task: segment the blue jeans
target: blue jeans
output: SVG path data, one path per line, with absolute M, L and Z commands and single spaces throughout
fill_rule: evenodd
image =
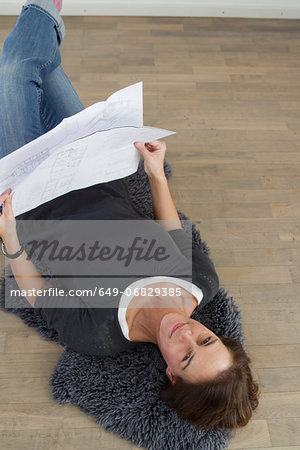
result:
M 27 0 L 14 28 L 4 41 L 0 63 L 0 158 L 3 157 L 38 137 L 56 126 L 66 117 L 76 114 L 84 108 L 61 66 L 61 58 L 59 47 L 65 35 L 65 28 L 61 17 L 51 0 Z

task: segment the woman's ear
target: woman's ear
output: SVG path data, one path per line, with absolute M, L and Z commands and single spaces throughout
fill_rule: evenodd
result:
M 175 380 L 174 376 L 170 370 L 168 366 L 166 370 L 166 373 L 172 384 L 175 384 Z

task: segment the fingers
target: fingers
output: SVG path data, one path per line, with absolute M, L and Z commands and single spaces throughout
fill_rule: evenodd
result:
M 156 140 L 145 144 L 147 148 L 151 151 L 164 151 L 166 150 L 166 146 L 165 142 Z
M 12 194 L 13 195 L 8 196 L 4 202 L 4 207 L 3 212 L 8 219 L 14 219 L 14 217 L 12 205 L 12 200 L 15 193 L 14 191 Z
M 156 140 L 149 142 L 145 143 L 145 144 L 139 141 L 134 142 L 135 147 L 143 154 L 150 152 L 148 151 L 152 152 L 158 150 L 163 150 L 163 152 L 166 148 L 166 146 L 165 142 L 164 142 Z
M 10 195 L 6 198 L 5 203 L 10 204 L 12 204 L 12 200 L 15 193 L 16 192 L 12 192 L 11 195 Z
M 148 151 L 142 142 L 136 141 L 138 142 L 134 142 L 135 147 L 136 147 L 142 156 L 145 157 L 146 153 L 148 153 Z
M 158 140 L 155 140 L 148 143 L 151 145 L 154 146 L 162 146 L 160 145 L 164 142 Z
M 144 144 L 142 142 L 138 141 L 137 141 L 135 142 L 134 143 L 135 146 L 138 150 L 142 150 L 144 148 Z
M 6 200 L 12 191 L 12 190 L 13 189 L 9 188 L 0 195 L 0 205 Z
M 161 146 L 155 145 L 154 145 L 151 143 L 145 143 L 145 147 L 150 151 L 158 150 L 160 147 Z

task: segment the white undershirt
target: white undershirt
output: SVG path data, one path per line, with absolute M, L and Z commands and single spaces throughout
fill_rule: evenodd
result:
M 155 277 L 150 277 L 139 280 L 130 284 L 127 288 L 129 295 L 126 294 L 126 291 L 122 294 L 119 305 L 118 310 L 118 318 L 121 329 L 124 335 L 127 340 L 132 341 L 129 337 L 129 330 L 128 325 L 126 319 L 126 314 L 127 308 L 130 302 L 134 296 L 134 289 L 139 289 L 153 283 L 158 282 L 172 282 L 175 284 L 180 286 L 190 293 L 195 296 L 197 300 L 199 305 L 203 297 L 203 293 L 201 289 L 194 284 L 190 282 L 174 277 L 165 276 L 153 276 Z

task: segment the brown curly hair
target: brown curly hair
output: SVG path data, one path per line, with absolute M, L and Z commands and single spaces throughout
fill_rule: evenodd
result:
M 233 361 L 232 365 L 227 369 L 217 375 L 214 379 L 207 381 L 195 383 L 188 383 L 180 377 L 176 376 L 174 385 L 168 380 L 161 387 L 160 392 L 160 396 L 170 408 L 176 410 L 179 415 L 183 420 L 187 420 L 195 426 L 207 429 L 215 426 L 224 429 L 233 429 L 245 426 L 251 418 L 253 410 L 258 406 L 259 389 L 258 385 L 253 379 L 249 365 L 251 360 L 246 353 L 240 341 L 229 337 L 223 338 L 222 336 L 221 340 L 231 353 Z

